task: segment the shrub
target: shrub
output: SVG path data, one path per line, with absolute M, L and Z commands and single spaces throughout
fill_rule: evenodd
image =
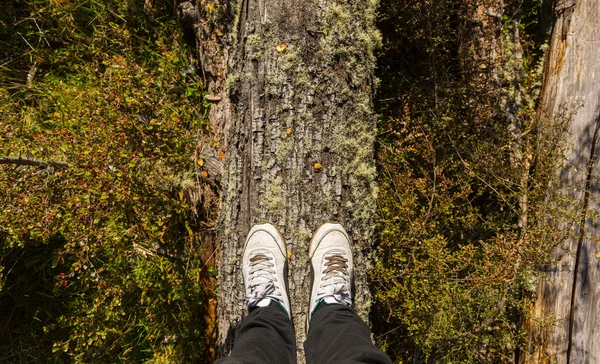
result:
M 14 313 L 2 317 L 0 325 L 11 329 L 2 331 L 2 360 L 52 358 L 62 361 L 185 361 L 203 355 L 203 317 L 198 228 L 191 216 L 188 192 L 202 178 L 198 142 L 207 138 L 206 112 L 209 104 L 203 104 L 202 84 L 196 75 L 169 2 L 154 3 L 154 8 L 144 10 L 141 2 L 10 0 L 8 6 L 16 11 L 2 14 L 3 40 L 7 61 L 0 70 L 0 156 L 68 163 L 68 167 L 56 165 L 24 166 L 9 164 L 0 166 L 0 249 L 3 283 L 0 299 L 1 311 Z

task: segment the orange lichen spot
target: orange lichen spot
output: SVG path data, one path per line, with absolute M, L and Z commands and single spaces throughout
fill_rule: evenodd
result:
M 281 53 L 285 52 L 287 48 L 287 44 L 280 44 L 276 46 L 276 50 L 280 53 Z

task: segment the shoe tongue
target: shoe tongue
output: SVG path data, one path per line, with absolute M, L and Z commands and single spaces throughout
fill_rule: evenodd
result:
M 332 250 L 330 250 L 325 254 L 326 258 L 328 256 L 344 256 L 346 255 L 345 251 L 341 250 L 337 250 L 336 249 Z
M 269 255 L 270 252 L 268 250 L 264 249 L 255 249 L 257 250 L 253 250 L 251 254 L 252 256 L 261 255 Z

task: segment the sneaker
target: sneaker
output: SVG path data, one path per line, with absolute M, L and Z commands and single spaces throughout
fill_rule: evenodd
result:
M 249 309 L 268 306 L 273 302 L 277 302 L 285 311 L 290 319 L 290 306 L 287 288 L 287 251 L 285 242 L 274 225 L 268 223 L 253 226 L 249 233 L 245 244 L 242 264 L 247 303 Z
M 308 325 L 313 314 L 317 307 L 321 303 L 352 306 L 352 290 L 353 270 L 352 253 L 350 245 L 350 239 L 345 229 L 339 224 L 326 223 L 317 229 L 310 243 L 309 252 L 309 258 L 311 262 L 311 272 L 312 276 L 311 293 L 306 327 L 308 333 Z

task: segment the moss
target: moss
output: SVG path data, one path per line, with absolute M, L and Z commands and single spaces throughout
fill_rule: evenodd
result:
M 294 146 L 292 136 L 288 136 L 285 130 L 281 130 L 281 137 L 277 139 L 277 148 L 278 152 L 275 157 L 279 165 L 285 166 L 290 152 L 293 150 Z
M 280 66 L 283 71 L 298 71 L 297 66 L 299 66 L 299 59 L 297 47 L 293 44 L 289 44 L 285 52 L 281 55 L 280 59 L 284 62 Z
M 203 297 L 210 288 L 197 281 L 203 267 L 196 227 L 212 225 L 212 206 L 200 206 L 202 221 L 193 220 L 188 193 L 194 187 L 206 202 L 211 198 L 204 183 L 196 186 L 195 146 L 197 139 L 208 137 L 197 119 L 209 112 L 201 102 L 200 80 L 193 72 L 182 78 L 182 69 L 187 67 L 189 57 L 170 3 L 156 2 L 153 13 L 144 15 L 139 7 L 118 1 L 103 1 L 100 6 L 83 7 L 64 1 L 61 6 L 8 0 L 15 12 L 0 16 L 2 24 L 14 24 L 13 34 L 2 34 L 4 53 L 15 60 L 1 69 L 2 78 L 24 79 L 29 61 L 43 64 L 43 76 L 32 79 L 26 93 L 12 92 L 0 101 L 4 135 L 12 144 L 0 147 L 10 154 L 31 152 L 35 158 L 68 161 L 69 168 L 43 170 L 28 168 L 10 171 L 2 166 L 0 179 L 3 201 L 0 211 L 0 242 L 19 242 L 20 247 L 1 244 L 2 263 L 11 262 L 7 282 L 0 296 L 0 311 L 12 310 L 16 313 L 2 322 L 13 342 L 0 343 L 4 356 L 18 362 L 44 357 L 51 362 L 105 362 L 117 357 L 126 362 L 158 361 L 175 362 L 196 362 L 203 353 Z M 175 333 L 190 340 L 172 345 L 160 344 Z M 189 91 L 182 95 L 164 91 L 178 85 Z M 31 297 L 12 302 L 12 297 L 21 297 L 17 291 L 31 291 Z M 23 53 L 24 46 L 31 58 L 10 56 Z M 35 42 L 48 38 L 51 44 Z
M 243 2 L 244 1 L 238 0 L 232 0 L 230 4 L 231 4 L 231 8 L 233 9 L 232 16 L 234 20 L 233 25 L 231 28 L 233 30 L 232 33 L 232 39 L 234 40 L 238 39 L 239 34 L 238 33 L 240 18 L 241 9 Z
M 233 74 L 233 73 L 228 75 L 225 81 L 223 89 L 226 96 L 229 97 L 233 95 L 237 89 L 239 81 L 240 81 L 240 75 L 238 74 Z

